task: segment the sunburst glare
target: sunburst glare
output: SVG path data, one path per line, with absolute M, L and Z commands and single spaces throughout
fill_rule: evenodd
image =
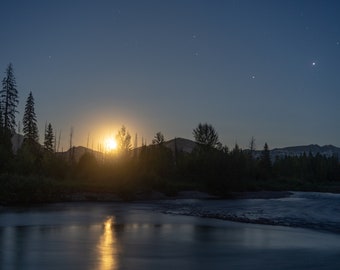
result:
M 111 152 L 117 149 L 117 143 L 115 139 L 111 137 L 109 137 L 104 140 L 104 148 L 105 152 Z

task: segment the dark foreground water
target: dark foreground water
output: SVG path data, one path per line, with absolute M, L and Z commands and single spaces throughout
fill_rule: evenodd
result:
M 77 203 L 57 204 L 24 208 L 0 208 L 0 269 L 30 269 L 35 270 L 44 269 L 85 269 L 97 270 L 112 269 L 269 269 L 319 269 L 340 269 L 340 234 L 333 231 L 231 222 L 214 218 L 203 218 L 198 216 L 197 209 L 217 214 L 229 212 L 247 215 L 258 213 L 270 218 L 270 212 L 273 212 L 273 218 L 289 217 L 289 211 L 296 216 L 299 212 L 297 205 L 294 210 L 290 210 L 294 205 L 293 200 L 301 204 L 301 200 L 297 199 L 300 195 L 295 194 L 292 199 L 276 200 L 201 201 L 185 200 L 154 203 L 135 203 L 131 204 L 115 203 Z M 318 209 L 319 218 L 324 215 L 327 222 L 330 209 Z M 300 213 L 305 220 L 311 213 Z M 335 223 L 340 212 L 330 220 Z M 314 207 L 320 198 L 313 197 Z M 184 216 L 191 213 L 197 216 Z M 336 204 L 338 198 L 333 198 Z M 315 217 L 309 217 L 315 222 Z

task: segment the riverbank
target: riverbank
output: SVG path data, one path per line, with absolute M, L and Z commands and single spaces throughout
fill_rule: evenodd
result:
M 65 202 L 122 202 L 127 201 L 131 202 L 138 201 L 158 201 L 165 200 L 188 199 L 211 200 L 223 199 L 221 197 L 217 196 L 204 192 L 194 190 L 190 191 L 179 191 L 176 195 L 170 196 L 158 191 L 153 190 L 149 191 L 142 191 L 127 195 L 123 196 L 115 193 L 105 192 L 77 192 L 61 194 L 60 201 Z
M 270 191 L 238 192 L 232 192 L 227 196 L 218 196 L 205 192 L 194 190 L 183 191 L 179 191 L 176 195 L 170 196 L 158 191 L 152 190 L 154 191 L 147 191 L 139 192 L 130 195 L 128 201 L 146 201 L 169 200 L 187 199 L 210 200 L 233 199 L 272 199 L 289 197 L 293 193 L 288 191 Z M 75 193 L 62 195 L 63 201 L 71 201 L 75 202 L 80 201 L 123 201 L 127 198 L 123 198 L 118 195 L 114 193 L 82 192 L 77 192 Z
M 29 176 L 5 175 L 0 175 L 0 205 L 8 205 L 65 202 L 79 202 L 84 201 L 89 202 L 104 201 L 153 201 L 162 200 L 185 199 L 215 200 L 218 199 L 271 199 L 288 197 L 291 193 L 286 190 L 299 191 L 309 191 L 339 193 L 340 189 L 340 184 L 336 182 L 328 182 L 321 185 L 308 185 L 303 188 L 296 187 L 288 190 L 289 185 L 286 186 L 271 188 L 271 185 L 261 185 L 251 188 L 244 188 L 244 191 L 223 190 L 210 192 L 205 188 L 197 184 L 185 185 L 185 182 L 171 182 L 165 187 L 161 186 L 156 189 L 140 186 L 119 185 L 115 182 L 109 181 L 103 182 L 91 181 L 66 180 L 58 180 L 41 177 Z
M 74 192 L 60 193 L 59 196 L 49 197 L 45 200 L 41 197 L 35 198 L 34 197 L 28 198 L 26 196 L 24 201 L 23 201 L 16 197 L 12 197 L 12 200 L 0 201 L 0 205 L 4 206 L 28 204 L 45 203 L 72 202 L 127 202 L 150 201 L 179 200 L 187 199 L 206 200 L 223 200 L 246 199 L 272 199 L 289 197 L 292 193 L 287 191 L 266 191 L 244 192 L 233 192 L 226 196 L 222 197 L 196 190 L 184 191 L 179 191 L 176 195 L 170 196 L 158 191 L 151 191 L 137 192 L 128 196 L 122 196 L 116 193 L 108 192 Z

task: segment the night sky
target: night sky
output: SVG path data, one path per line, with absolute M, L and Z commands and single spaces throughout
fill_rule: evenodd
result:
M 1 1 L 0 11 L 0 65 L 1 79 L 9 62 L 13 64 L 20 99 L 18 121 L 22 121 L 24 107 L 29 91 L 33 92 L 42 143 L 45 122 L 50 122 L 57 132 L 62 131 L 62 149 L 67 150 L 71 125 L 74 127 L 74 145 L 86 145 L 89 134 L 91 146 L 98 147 L 105 137 L 115 134 L 121 125 L 125 125 L 133 137 L 138 133 L 139 145 L 143 136 L 150 143 L 155 133 L 161 131 L 167 140 L 176 137 L 193 139 L 192 130 L 201 122 L 207 122 L 213 125 L 218 132 L 222 143 L 232 148 L 236 142 L 243 148 L 247 148 L 251 137 L 255 136 L 257 148 L 261 149 L 266 141 L 270 148 L 316 143 L 321 145 L 330 144 L 340 146 L 340 1 L 253 1 L 200 1 L 194 0 L 164 1 Z

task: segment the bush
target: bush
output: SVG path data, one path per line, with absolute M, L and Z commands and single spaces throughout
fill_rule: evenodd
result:
M 10 175 L 6 174 L 0 176 L 0 202 L 3 204 L 11 204 L 32 203 L 45 202 L 56 201 L 60 195 L 60 185 L 54 180 L 42 177 L 34 176 L 26 176 Z

